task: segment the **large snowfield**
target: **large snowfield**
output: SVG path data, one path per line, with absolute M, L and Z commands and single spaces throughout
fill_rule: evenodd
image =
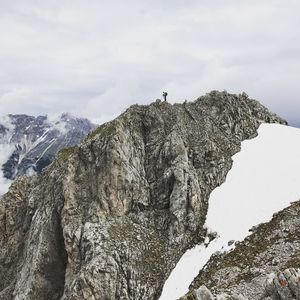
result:
M 194 278 L 204 266 L 214 252 L 219 251 L 229 250 L 228 244 L 229 240 L 242 240 L 250 234 L 249 229 L 260 223 L 269 221 L 274 213 L 280 211 L 294 201 L 299 200 L 300 196 L 300 129 L 276 124 L 261 124 L 256 138 L 242 142 L 241 152 L 233 156 L 233 166 L 228 175 L 224 184 L 213 191 L 210 197 L 206 225 L 209 229 L 218 233 L 219 237 L 212 242 L 208 246 L 198 245 L 184 254 L 165 284 L 160 300 L 175 300 L 187 293 L 189 286 Z

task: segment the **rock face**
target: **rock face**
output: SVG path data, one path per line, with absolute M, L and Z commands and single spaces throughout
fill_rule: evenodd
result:
M 230 252 L 212 257 L 204 270 L 200 271 L 199 275 L 194 281 L 191 287 L 192 292 L 183 299 L 198 299 L 193 296 L 198 288 L 204 285 L 215 295 L 226 294 L 226 299 L 233 299 L 238 296 L 244 299 L 259 300 L 287 300 L 300 299 L 300 255 L 299 251 L 300 247 L 300 201 L 297 201 L 287 208 L 276 214 L 270 222 L 262 224 L 254 229 L 253 234 L 248 237 L 242 242 L 237 244 L 236 248 Z
M 67 114 L 63 114 L 56 119 L 50 120 L 45 116 L 40 116 L 36 117 L 25 115 L 10 115 L 6 116 L 0 120 L 0 134 L 0 148 L 6 146 L 10 152 L 6 161 L 0 161 L 2 165 L 2 171 L 5 178 L 12 180 L 21 175 L 36 173 L 40 174 L 44 167 L 48 166 L 54 159 L 56 154 L 60 149 L 78 144 L 81 140 L 84 137 L 96 127 L 86 119 L 74 118 Z
M 263 122 L 287 123 L 244 94 L 238 96 L 222 92 L 212 92 L 193 102 L 173 105 L 159 100 L 148 106 L 133 106 L 115 120 L 99 127 L 79 145 L 61 151 L 52 165 L 39 177 L 26 178 L 22 177 L 15 182 L 0 203 L 0 299 L 158 299 L 165 281 L 180 257 L 190 247 L 202 240 L 205 233 L 203 229 L 209 196 L 212 190 L 223 182 L 232 164 L 232 155 L 239 151 L 241 141 L 255 136 L 258 126 Z

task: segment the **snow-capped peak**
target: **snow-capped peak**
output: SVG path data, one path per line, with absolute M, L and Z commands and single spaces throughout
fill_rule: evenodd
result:
M 49 116 L 40 116 L 36 117 L 25 115 L 8 115 L 0 118 L 0 166 L 1 164 L 0 184 L 3 188 L 0 190 L 0 194 L 4 193 L 7 189 L 8 184 L 17 176 L 27 174 L 31 174 L 34 172 L 40 173 L 42 169 L 52 162 L 57 152 L 62 148 L 72 146 L 80 142 L 83 137 L 96 127 L 89 120 L 74 117 L 67 113 L 62 114 Z

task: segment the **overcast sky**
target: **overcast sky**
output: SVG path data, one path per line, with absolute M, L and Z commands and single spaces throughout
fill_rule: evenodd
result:
M 112 118 L 134 103 L 149 103 L 161 97 L 162 91 L 169 91 L 169 102 L 179 102 L 185 99 L 192 100 L 214 89 L 238 93 L 244 91 L 251 97 L 258 100 L 275 112 L 288 119 L 291 124 L 300 124 L 300 16 L 300 0 L 294 0 L 150 0 L 112 0 L 108 1 L 100 0 L 45 0 L 41 1 L 27 0 L 0 0 L 0 114 L 14 113 L 43 114 L 67 111 L 77 115 L 87 117 L 99 123 Z

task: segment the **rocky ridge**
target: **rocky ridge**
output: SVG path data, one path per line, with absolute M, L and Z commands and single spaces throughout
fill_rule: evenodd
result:
M 271 221 L 260 225 L 252 230 L 255 231 L 243 241 L 236 243 L 236 248 L 227 253 L 219 254 L 213 256 L 191 285 L 191 293 L 181 299 L 202 299 L 199 295 L 200 292 L 210 294 L 211 299 L 216 299 L 217 295 L 221 296 L 225 299 L 282 300 L 287 300 L 300 299 L 300 220 L 299 216 L 300 212 L 300 201 L 296 201 L 287 208 L 280 212 L 275 214 Z
M 158 299 L 165 281 L 180 257 L 187 249 L 203 239 L 206 234 L 203 229 L 209 195 L 213 189 L 223 183 L 232 163 L 231 157 L 240 150 L 241 141 L 257 136 L 256 130 L 262 122 L 275 122 L 286 124 L 286 122 L 270 112 L 256 101 L 249 99 L 246 94 L 237 95 L 215 91 L 192 102 L 172 105 L 159 100 L 148 106 L 134 105 L 116 119 L 99 127 L 84 140 L 80 145 L 60 151 L 57 158 L 41 177 L 22 177 L 15 182 L 0 203 L 0 299 Z

